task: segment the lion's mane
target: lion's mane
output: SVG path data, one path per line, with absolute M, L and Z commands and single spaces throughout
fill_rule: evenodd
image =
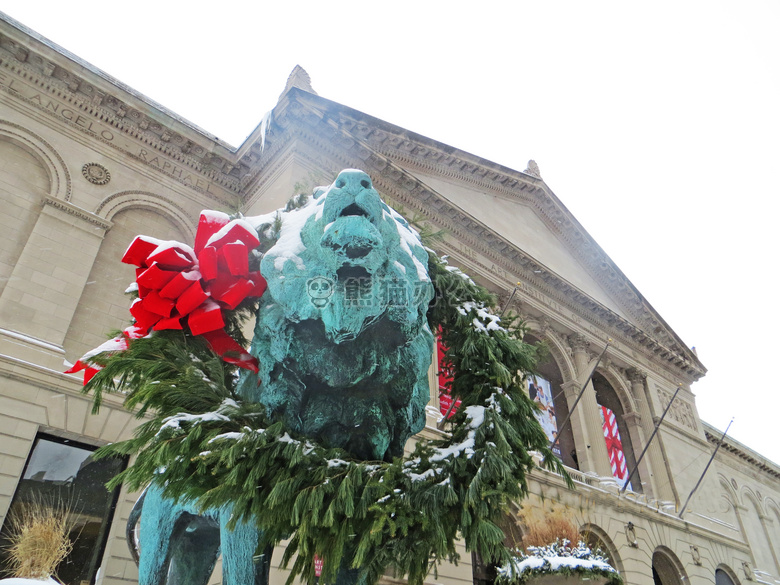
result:
M 429 392 L 427 373 L 432 356 L 433 336 L 425 315 L 434 291 L 427 270 L 427 254 L 416 233 L 403 218 L 382 201 L 365 172 L 354 170 L 342 171 L 330 187 L 317 189 L 315 197 L 300 209 L 285 214 L 278 242 L 262 258 L 261 270 L 269 284 L 258 311 L 251 352 L 260 362 L 259 374 L 244 373 L 238 390 L 246 397 L 263 403 L 273 417 L 282 417 L 293 430 L 341 448 L 362 459 L 385 459 L 402 454 L 406 439 L 423 428 Z

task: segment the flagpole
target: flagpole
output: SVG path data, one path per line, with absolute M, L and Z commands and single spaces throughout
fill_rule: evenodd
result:
M 680 513 L 678 518 L 682 518 L 683 514 L 685 511 L 693 495 L 700 485 L 722 443 L 734 419 L 732 418 L 722 436 L 711 456 L 701 476 L 691 492 L 690 493 L 687 500 Z
M 504 308 L 501 312 L 499 316 L 499 318 L 503 318 L 504 314 L 509 307 L 511 302 L 517 291 L 521 283 L 519 282 L 518 281 L 512 292 Z
M 662 415 L 656 424 L 654 429 L 634 467 L 620 491 L 620 494 L 624 493 L 632 478 L 636 472 L 653 439 L 676 397 L 680 389 L 679 385 Z

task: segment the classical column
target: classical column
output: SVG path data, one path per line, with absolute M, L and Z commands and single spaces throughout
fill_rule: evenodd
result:
M 575 441 L 580 440 L 585 441 L 577 446 L 579 462 L 581 470 L 595 473 L 601 477 L 612 477 L 612 471 L 604 438 L 603 429 L 595 392 L 592 381 L 588 380 L 584 393 L 573 414 L 579 416 L 582 424 L 582 437 L 575 437 Z M 587 350 L 588 344 L 587 340 L 582 334 L 575 334 L 568 337 L 569 344 L 572 349 L 577 376 L 577 387 L 574 391 L 574 398 L 585 380 L 589 375 L 593 366 L 590 362 Z M 567 391 L 567 400 L 572 392 Z
M 642 416 L 637 412 L 622 413 L 624 426 L 631 440 L 632 452 L 630 461 L 633 461 L 628 468 L 628 473 L 632 472 L 637 463 L 646 443 L 646 437 L 642 424 Z M 631 482 L 633 491 L 640 492 L 637 488 L 641 483 L 641 492 L 651 497 L 655 493 L 651 468 L 650 467 L 647 453 L 639 464 L 636 472 L 634 472 Z M 625 450 L 627 445 L 624 440 L 623 446 Z
M 88 278 L 101 243 L 111 223 L 70 203 L 55 198 L 47 198 L 30 235 L 16 263 L 0 299 L 0 352 L 54 368 L 62 368 L 63 342 Z
M 589 463 L 589 451 L 588 446 L 590 442 L 584 413 L 579 404 L 572 412 L 571 408 L 574 403 L 581 388 L 581 385 L 577 379 L 566 381 L 561 385 L 570 413 L 568 424 L 571 428 L 578 466 L 581 471 L 587 471 L 591 470 Z
M 660 443 L 656 435 L 650 444 L 644 459 L 650 463 L 646 467 L 650 470 L 640 468 L 639 472 L 651 488 L 653 497 L 662 501 L 675 502 L 675 498 L 668 475 Z M 650 409 L 645 390 L 645 380 L 647 376 L 646 372 L 633 368 L 629 368 L 626 373 L 631 385 L 632 394 L 638 406 L 641 424 L 645 441 L 651 436 L 654 428 L 653 418 Z M 634 450 L 640 453 L 645 445 L 634 445 Z

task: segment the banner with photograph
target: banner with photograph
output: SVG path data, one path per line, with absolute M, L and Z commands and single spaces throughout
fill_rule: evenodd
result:
M 557 438 L 558 429 L 551 384 L 549 381 L 539 376 L 534 375 L 527 378 L 526 383 L 529 396 L 537 405 L 540 409 L 535 415 L 540 424 L 551 442 Z M 556 455 L 561 456 L 560 445 L 556 444 L 553 450 Z

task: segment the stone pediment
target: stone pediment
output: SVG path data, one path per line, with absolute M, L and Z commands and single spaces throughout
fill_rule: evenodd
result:
M 538 213 L 532 203 L 519 198 L 497 194 L 486 189 L 460 183 L 428 173 L 420 172 L 417 176 L 443 196 L 478 220 L 505 237 L 508 241 L 594 299 L 627 320 L 634 322 L 633 318 L 590 272 L 571 251 L 567 241 L 550 229 L 545 218 Z
M 327 152 L 334 163 L 359 166 L 371 174 L 380 189 L 403 204 L 407 211 L 429 217 L 459 240 L 495 261 L 496 265 L 547 292 L 558 302 L 563 300 L 577 312 L 628 342 L 694 379 L 701 377 L 706 370 L 695 355 L 663 320 L 542 180 L 533 173 L 516 171 L 432 140 L 298 88 L 293 87 L 283 95 L 273 113 L 264 142 L 263 160 L 268 161 L 293 137 Z M 252 173 L 262 175 L 262 160 Z M 246 144 L 241 148 L 253 152 L 255 147 Z M 248 195 L 253 186 L 246 184 Z

